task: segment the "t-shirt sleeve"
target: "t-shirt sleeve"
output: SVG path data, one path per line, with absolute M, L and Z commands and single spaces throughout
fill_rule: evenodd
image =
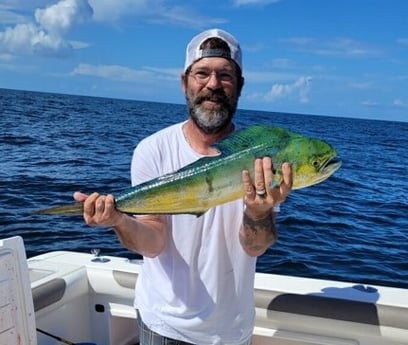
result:
M 159 168 L 157 163 L 159 160 L 157 156 L 159 154 L 157 149 L 155 145 L 149 140 L 144 139 L 138 144 L 134 150 L 131 162 L 131 180 L 132 186 L 148 181 L 159 176 L 160 175 Z

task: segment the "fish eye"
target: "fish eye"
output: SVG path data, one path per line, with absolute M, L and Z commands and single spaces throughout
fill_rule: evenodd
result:
M 319 161 L 316 160 L 312 162 L 312 164 L 314 167 L 318 167 L 320 165 Z

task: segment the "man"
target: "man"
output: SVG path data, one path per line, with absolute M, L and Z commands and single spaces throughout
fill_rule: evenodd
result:
M 282 165 L 284 180 L 278 188 L 270 188 L 273 175 L 271 158 L 265 157 L 254 160 L 254 176 L 250 176 L 248 171 L 243 171 L 242 178 L 245 195 L 243 199 L 212 208 L 199 218 L 193 215 L 148 215 L 133 217 L 120 213 L 115 209 L 113 196 L 94 193 L 88 196 L 78 192 L 74 196 L 77 201 L 84 202 L 84 219 L 88 225 L 111 226 L 124 246 L 144 256 L 144 266 L 137 282 L 135 304 L 138 309 L 140 344 L 250 344 L 255 315 L 253 293 L 256 257 L 264 253 L 276 240 L 275 215 L 274 207 L 284 201 L 291 188 L 292 180 L 290 164 Z M 187 48 L 185 66 L 181 79 L 189 111 L 189 118 L 184 122 L 170 126 L 141 141 L 134 151 L 131 167 L 132 185 L 137 184 L 176 170 L 204 156 L 219 154 L 212 145 L 234 131 L 233 117 L 244 81 L 242 74 L 241 49 L 235 38 L 225 31 L 214 29 L 203 32 L 192 39 Z

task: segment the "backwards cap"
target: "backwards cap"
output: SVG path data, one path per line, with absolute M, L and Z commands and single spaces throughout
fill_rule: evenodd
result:
M 241 50 L 240 46 L 238 42 L 232 35 L 227 32 L 220 29 L 210 29 L 199 34 L 192 39 L 188 45 L 186 51 L 186 58 L 185 62 L 184 71 L 185 71 L 196 61 L 202 58 L 207 57 L 222 57 L 234 61 L 240 68 L 242 71 L 242 57 Z M 229 52 L 223 49 L 200 49 L 201 44 L 208 39 L 216 37 L 227 43 L 231 51 Z

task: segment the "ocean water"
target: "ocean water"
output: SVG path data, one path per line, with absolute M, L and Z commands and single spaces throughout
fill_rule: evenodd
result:
M 0 89 L 0 228 L 2 238 L 19 235 L 24 239 L 28 257 L 54 250 L 70 250 L 86 252 L 99 248 L 102 255 L 117 255 L 135 259 L 137 255 L 123 248 L 111 229 L 86 227 L 80 216 L 45 216 L 31 215 L 32 211 L 61 203 L 72 202 L 72 193 L 76 191 L 109 193 L 122 190 L 130 186 L 129 166 L 133 148 L 144 137 L 166 126 L 186 119 L 186 106 L 180 105 L 20 91 Z M 240 127 L 258 123 L 269 123 L 328 141 L 336 148 L 343 163 L 342 168 L 328 180 L 318 185 L 291 193 L 278 216 L 279 241 L 258 259 L 257 271 L 262 272 L 408 288 L 408 123 L 364 120 L 333 117 L 239 110 L 235 121 Z

